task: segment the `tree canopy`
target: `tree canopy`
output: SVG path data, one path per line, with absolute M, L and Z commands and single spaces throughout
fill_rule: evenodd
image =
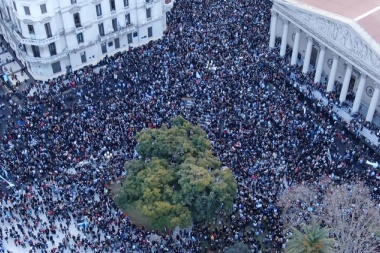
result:
M 288 237 L 288 241 L 286 244 L 285 252 L 288 253 L 330 253 L 334 252 L 333 245 L 334 247 L 335 240 L 329 237 L 329 229 L 319 227 L 317 224 L 313 224 L 309 225 L 302 224 L 300 230 L 296 229 L 297 228 L 292 228 L 292 233 Z
M 357 253 L 362 252 L 372 253 L 379 252 L 380 244 L 379 232 L 380 230 L 380 215 L 379 208 L 371 198 L 369 189 L 361 182 L 343 184 L 339 185 L 330 180 L 323 180 L 318 183 L 311 185 L 300 185 L 287 191 L 282 194 L 277 204 L 281 207 L 282 219 L 286 228 L 297 227 L 304 223 L 308 225 L 315 223 L 322 227 L 330 229 L 336 241 L 334 245 L 334 252 L 340 253 L 351 252 Z
M 126 163 L 127 174 L 122 191 L 118 195 L 115 202 L 124 209 L 130 205 L 141 211 L 143 215 L 150 219 L 153 229 L 173 228 L 177 226 L 184 227 L 188 226 L 193 222 L 198 222 L 211 220 L 217 211 L 221 209 L 228 213 L 232 211 L 233 200 L 236 194 L 237 186 L 231 170 L 225 168 L 221 168 L 221 164 L 212 152 L 210 143 L 206 138 L 206 133 L 198 126 L 193 125 L 180 116 L 171 120 L 170 127 L 163 126 L 159 129 L 145 129 L 136 136 L 138 144 L 136 149 L 141 158 Z

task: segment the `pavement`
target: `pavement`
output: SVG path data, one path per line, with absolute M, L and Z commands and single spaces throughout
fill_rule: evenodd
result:
M 15 55 L 13 49 L 9 47 L 5 41 L 0 39 L 0 44 L 4 45 L 0 49 L 0 71 L 1 77 L 7 75 L 9 82 L 7 85 L 0 85 L 0 95 L 12 93 L 12 88 L 21 90 L 29 86 L 31 82 L 35 82 L 35 80 L 30 74 L 27 70 L 23 71 L 22 68 L 26 69 L 24 65 L 21 62 Z M 16 81 L 20 81 L 20 85 L 16 86 Z M 12 74 L 14 74 L 14 78 L 12 78 Z

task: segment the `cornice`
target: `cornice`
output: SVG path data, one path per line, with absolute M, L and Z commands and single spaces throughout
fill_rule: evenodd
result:
M 334 15 L 324 16 L 319 13 L 315 13 L 299 8 L 294 5 L 281 4 L 276 0 L 272 8 L 281 15 L 288 18 L 292 23 L 311 34 L 319 40 L 326 44 L 329 48 L 343 56 L 358 67 L 363 69 L 369 74 L 378 80 L 380 80 L 380 56 L 368 43 L 368 38 L 364 38 L 357 32 L 358 26 L 353 24 L 349 19 L 345 20 L 342 16 L 334 19 Z

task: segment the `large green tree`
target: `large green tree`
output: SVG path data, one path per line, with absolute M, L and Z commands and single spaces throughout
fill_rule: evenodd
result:
M 117 195 L 116 202 L 123 208 L 132 207 L 138 210 L 151 221 L 152 228 L 157 229 L 180 227 L 186 227 L 192 223 L 211 220 L 217 211 L 222 208 L 227 213 L 232 211 L 233 200 L 236 194 L 237 187 L 231 169 L 221 168 L 221 164 L 212 152 L 210 143 L 206 138 L 206 133 L 198 126 L 193 125 L 181 117 L 177 117 L 170 121 L 170 128 L 164 126 L 159 129 L 148 129 L 141 132 L 136 136 L 138 144 L 136 148 L 141 158 L 130 162 L 126 164 L 127 173 L 122 191 Z

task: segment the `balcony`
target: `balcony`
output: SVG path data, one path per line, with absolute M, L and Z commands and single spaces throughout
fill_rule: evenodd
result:
M 172 7 L 173 8 L 174 3 L 175 2 L 171 1 L 167 3 L 166 4 L 166 0 L 164 6 L 166 12 L 171 11 Z
M 127 33 L 129 33 L 133 32 L 137 30 L 135 25 L 133 24 L 129 24 L 129 25 L 118 30 L 110 33 L 104 36 L 99 36 L 101 42 L 102 42 L 117 38 Z
M 145 7 L 146 9 L 150 8 L 154 5 L 154 1 L 152 0 L 145 0 Z
M 18 51 L 21 56 L 25 61 L 33 63 L 50 64 L 59 60 L 69 55 L 69 51 L 66 47 L 64 50 L 56 55 L 49 57 L 44 57 L 42 58 L 30 56 L 20 49 Z
M 139 23 L 139 27 L 140 27 L 149 23 L 151 23 L 155 21 L 159 20 L 163 18 L 163 15 L 161 15 L 156 17 L 155 17 L 144 20 L 141 20 Z
M 13 34 L 18 41 L 19 43 L 29 45 L 44 46 L 56 41 L 58 41 L 60 37 L 63 33 L 63 30 L 57 33 L 51 37 L 43 39 L 31 38 L 25 38 L 19 31 L 13 30 Z

